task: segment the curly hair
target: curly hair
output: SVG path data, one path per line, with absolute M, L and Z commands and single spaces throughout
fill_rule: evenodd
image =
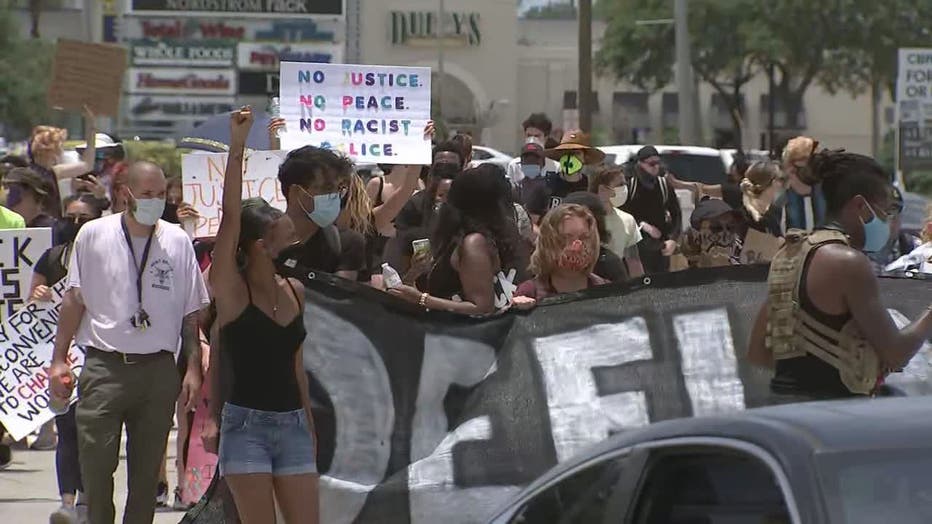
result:
M 52 126 L 40 125 L 34 127 L 29 142 L 29 153 L 33 161 L 38 164 L 42 165 L 44 161 L 55 160 L 63 152 L 63 144 L 67 139 L 68 135 L 67 130 Z
M 543 279 L 549 278 L 556 269 L 565 245 L 565 241 L 561 233 L 560 229 L 565 219 L 573 217 L 579 218 L 585 221 L 591 233 L 588 241 L 589 247 L 594 254 L 598 254 L 600 249 L 600 240 L 596 220 L 590 211 L 584 206 L 573 204 L 564 204 L 551 209 L 541 220 L 535 249 L 531 257 L 530 271 L 536 278 Z M 593 256 L 592 266 L 587 269 L 588 274 L 592 272 L 598 260 L 598 256 Z
M 349 187 L 346 199 L 345 209 L 349 214 L 349 228 L 365 236 L 372 232 L 374 228 L 372 220 L 372 211 L 371 200 L 366 191 L 366 184 L 360 176 L 354 173 L 350 176 Z
M 821 184 L 826 201 L 827 213 L 831 216 L 836 216 L 850 199 L 859 195 L 870 201 L 876 201 L 891 196 L 892 190 L 891 178 L 873 158 L 863 155 L 847 152 L 843 150 L 831 150 L 825 149 L 810 158 L 807 171 L 808 183 Z
M 816 152 L 820 142 L 810 137 L 803 136 L 799 136 L 789 140 L 782 153 L 782 161 L 784 168 L 794 167 L 797 177 L 803 182 L 808 185 L 813 185 L 817 182 L 813 181 L 808 165 L 809 161 Z
M 481 233 L 497 250 L 502 267 L 513 267 L 520 254 L 516 251 L 519 244 L 517 227 L 514 215 L 514 208 L 510 202 L 510 185 L 502 168 L 492 164 L 484 164 L 478 167 L 466 170 L 454 179 L 448 194 L 446 204 L 441 206 L 431 241 L 435 261 L 448 263 L 450 255 L 466 236 L 472 233 Z

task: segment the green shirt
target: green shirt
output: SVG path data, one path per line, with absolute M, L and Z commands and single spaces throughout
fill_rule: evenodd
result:
M 13 229 L 21 229 L 26 227 L 26 225 L 23 217 L 16 213 L 0 205 L 0 230 Z

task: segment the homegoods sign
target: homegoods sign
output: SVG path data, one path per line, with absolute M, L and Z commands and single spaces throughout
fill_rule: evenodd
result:
M 188 66 L 211 67 L 229 67 L 234 64 L 235 56 L 235 47 L 226 41 L 220 40 L 153 40 L 144 39 L 131 41 L 131 58 L 133 66 Z

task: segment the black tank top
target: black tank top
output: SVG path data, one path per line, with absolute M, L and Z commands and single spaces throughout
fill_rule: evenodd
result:
M 266 411 L 281 412 L 292 411 L 303 408 L 295 371 L 295 356 L 306 336 L 303 315 L 300 311 L 289 324 L 282 326 L 254 305 L 248 283 L 249 303 L 240 315 L 220 329 L 220 343 L 223 351 L 229 354 L 233 370 L 233 385 L 230 403 L 241 407 Z M 292 292 L 298 298 L 289 281 Z
M 838 370 L 823 360 L 811 354 L 805 356 L 776 361 L 775 374 L 771 384 L 773 391 L 777 393 L 809 394 L 817 398 L 830 398 L 856 396 L 842 382 Z M 800 308 L 818 321 L 839 332 L 852 317 L 850 313 L 836 315 L 827 313 L 817 308 L 809 296 L 807 283 L 809 267 L 813 256 L 822 246 L 810 250 L 804 264 L 802 275 L 802 284 L 799 289 Z

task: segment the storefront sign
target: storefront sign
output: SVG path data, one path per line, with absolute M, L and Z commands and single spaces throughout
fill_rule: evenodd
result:
M 209 116 L 232 111 L 236 108 L 235 99 L 231 97 L 148 95 L 131 95 L 127 97 L 128 109 L 128 118 L 135 121 L 187 121 L 202 120 Z
M 132 64 L 136 66 L 156 65 L 161 66 L 190 66 L 229 67 L 233 66 L 235 50 L 230 42 L 219 40 L 177 40 L 173 39 L 156 41 L 157 40 L 134 40 L 130 42 Z
M 236 77 L 233 69 L 193 69 L 171 68 L 131 68 L 128 73 L 128 93 L 178 94 L 225 95 L 232 95 L 236 93 Z
M 341 152 L 359 162 L 377 162 L 393 164 L 428 164 L 431 157 L 430 139 L 424 137 L 424 131 L 431 116 L 430 68 L 390 66 L 320 64 L 281 62 L 281 116 L 286 119 L 287 129 L 281 139 L 282 149 L 289 150 L 306 145 L 312 145 Z
M 223 39 L 294 42 L 334 42 L 338 26 L 335 22 L 326 20 L 316 22 L 312 19 L 276 19 L 272 20 L 251 18 L 244 20 L 229 20 L 194 18 L 183 19 L 127 17 L 120 22 L 120 32 L 124 40 L 173 38 L 178 39 Z
M 393 45 L 431 46 L 436 45 L 438 33 L 437 13 L 430 11 L 392 11 L 390 15 L 391 29 L 391 41 Z M 445 46 L 479 46 L 481 42 L 481 34 L 479 26 L 480 13 L 447 13 L 442 20 L 442 26 L 439 31 L 443 36 Z
M 338 63 L 342 61 L 342 46 L 331 44 L 294 44 L 272 43 L 242 42 L 237 45 L 237 64 L 240 71 L 279 71 L 279 61 L 329 63 Z
M 277 72 L 246 72 L 240 71 L 238 75 L 239 94 L 244 95 L 278 96 L 280 88 L 280 74 Z
M 174 16 L 199 15 L 208 14 L 222 16 L 261 16 L 266 17 L 275 16 L 318 15 L 334 15 L 339 16 L 343 14 L 343 0 L 131 0 L 129 10 L 130 14 L 158 14 Z

